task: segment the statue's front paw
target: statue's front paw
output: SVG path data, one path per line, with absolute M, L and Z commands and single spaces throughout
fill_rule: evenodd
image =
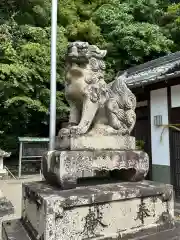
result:
M 71 134 L 74 135 L 81 135 L 86 133 L 86 129 L 76 126 L 72 126 L 70 129 Z
M 130 135 L 130 131 L 128 129 L 124 129 L 122 132 L 123 137 L 125 135 Z
M 122 136 L 126 135 L 129 135 L 130 133 L 130 132 L 126 125 L 122 124 L 121 128 L 119 130 L 119 134 L 124 135 Z
M 70 129 L 68 128 L 62 128 L 59 132 L 58 136 L 62 137 L 67 136 L 71 135 L 70 134 Z

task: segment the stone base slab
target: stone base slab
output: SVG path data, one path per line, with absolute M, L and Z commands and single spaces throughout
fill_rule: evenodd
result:
M 130 150 L 135 149 L 136 145 L 135 141 L 135 137 L 129 136 L 109 135 L 90 135 L 86 134 L 88 135 L 77 136 L 79 135 L 71 136 L 57 137 L 56 149 L 59 150 L 109 150 Z
M 143 232 L 148 233 L 149 229 L 154 229 L 157 231 L 174 227 L 174 214 L 173 189 L 171 185 L 167 185 L 154 182 L 144 181 L 140 183 L 130 183 L 126 182 L 122 183 L 82 187 L 70 190 L 60 190 L 50 186 L 43 182 L 35 183 L 27 183 L 23 184 L 23 197 L 24 201 L 22 221 L 34 236 L 33 239 L 54 240 L 87 240 L 91 239 L 98 240 L 108 240 L 131 239 L 133 236 Z
M 110 238 L 105 238 L 102 240 L 132 240 L 136 239 L 137 240 L 141 239 L 146 240 L 179 240 L 180 238 L 180 223 L 176 222 L 174 227 L 172 229 L 172 226 L 163 225 L 160 227 L 156 227 L 147 229 L 143 231 L 133 233 L 132 237 L 127 235 L 121 238 L 115 238 L 108 239 Z M 26 224 L 24 223 L 20 220 L 11 220 L 13 221 L 8 221 L 3 223 L 3 236 L 2 240 L 21 240 L 39 240 L 39 238 L 32 234 L 28 228 L 28 223 Z
M 48 182 L 52 184 L 56 184 L 60 185 L 64 189 L 66 189 L 75 187 L 77 183 L 77 179 L 82 177 L 97 176 L 97 174 L 103 171 L 110 172 L 108 171 L 118 170 L 116 174 L 116 178 L 120 180 L 135 181 L 139 181 L 144 179 L 148 172 L 149 168 L 149 157 L 145 152 L 141 151 L 104 151 L 51 151 L 44 155 L 42 163 L 42 171 L 45 178 Z

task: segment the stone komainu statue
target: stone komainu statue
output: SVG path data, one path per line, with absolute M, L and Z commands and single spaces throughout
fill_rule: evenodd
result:
M 66 97 L 70 105 L 70 115 L 68 128 L 61 130 L 59 134 L 73 133 L 78 135 L 100 131 L 104 131 L 108 134 L 129 135 L 133 128 L 136 120 L 135 107 L 136 109 L 136 98 L 134 95 L 126 85 L 125 81 L 126 77 L 126 72 L 120 76 L 117 77 L 114 82 L 107 84 L 104 79 L 105 65 L 103 59 L 106 54 L 106 50 L 101 50 L 96 46 L 90 45 L 86 42 L 81 42 L 77 41 L 69 44 L 66 59 L 66 74 L 65 89 Z

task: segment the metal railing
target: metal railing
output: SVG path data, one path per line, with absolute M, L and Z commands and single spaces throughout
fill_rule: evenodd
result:
M 17 179 L 9 169 L 5 166 L 4 167 L 8 173 L 9 174 L 10 174 L 12 178 Z

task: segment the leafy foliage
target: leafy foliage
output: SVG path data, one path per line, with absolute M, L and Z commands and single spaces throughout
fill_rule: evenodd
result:
M 170 38 L 174 41 L 174 51 L 180 50 L 179 44 L 180 32 L 180 3 L 175 4 L 169 5 L 166 12 L 161 20 L 161 24 L 164 28 L 164 30 L 166 33 L 167 36 L 169 33 Z
M 158 24 L 158 19 L 160 19 L 163 13 L 155 1 L 151 3 L 151 1 L 142 0 L 126 1 L 119 2 L 118 0 L 113 3 L 102 5 L 93 15 L 93 17 L 98 25 L 101 27 L 103 35 L 107 42 L 109 47 L 110 68 L 117 70 L 125 68 L 149 60 L 158 56 L 166 53 L 170 51 L 173 44 L 173 42 L 165 36 L 162 29 Z
M 17 142 L 13 140 L 18 138 L 16 136 L 26 135 L 30 136 L 41 135 L 47 134 L 49 114 L 50 94 L 50 25 L 42 27 L 28 24 L 21 25 L 20 19 L 21 21 L 22 14 L 20 13 L 2 24 L 1 23 L 0 30 L 1 45 L 0 48 L 1 55 L 0 62 L 0 87 L 1 91 L 0 98 L 0 108 L 1 122 L 0 127 L 4 132 L 1 136 L 1 145 L 4 149 L 9 148 L 17 149 Z M 65 29 L 61 26 L 58 27 L 57 49 L 58 53 L 57 62 L 58 66 L 57 83 L 60 90 L 63 88 L 64 56 L 67 44 L 67 39 L 65 36 Z M 57 91 L 57 113 L 60 114 L 69 110 L 64 100 L 64 95 L 62 91 Z M 13 139 L 11 143 L 9 138 Z
M 0 116 L 1 114 L 0 127 L 1 132 L 0 139 L 0 144 L 2 148 L 12 150 L 17 149 L 16 140 L 18 136 L 28 135 L 29 136 L 44 136 L 48 134 L 48 127 L 50 95 L 50 47 L 51 5 L 51 0 L 1 0 L 0 3 L 0 102 Z M 59 118 L 68 112 L 68 107 L 64 98 L 63 89 L 64 67 L 64 57 L 68 41 L 73 41 L 78 40 L 87 41 L 92 44 L 96 44 L 101 48 L 108 48 L 108 54 L 106 60 L 107 69 L 106 80 L 110 82 L 118 71 L 133 65 L 147 61 L 171 51 L 174 47 L 174 39 L 173 32 L 168 30 L 165 26 L 176 25 L 178 21 L 178 10 L 172 13 L 172 7 L 167 8 L 166 1 L 138 0 L 59 0 L 58 12 L 57 63 L 57 117 Z

